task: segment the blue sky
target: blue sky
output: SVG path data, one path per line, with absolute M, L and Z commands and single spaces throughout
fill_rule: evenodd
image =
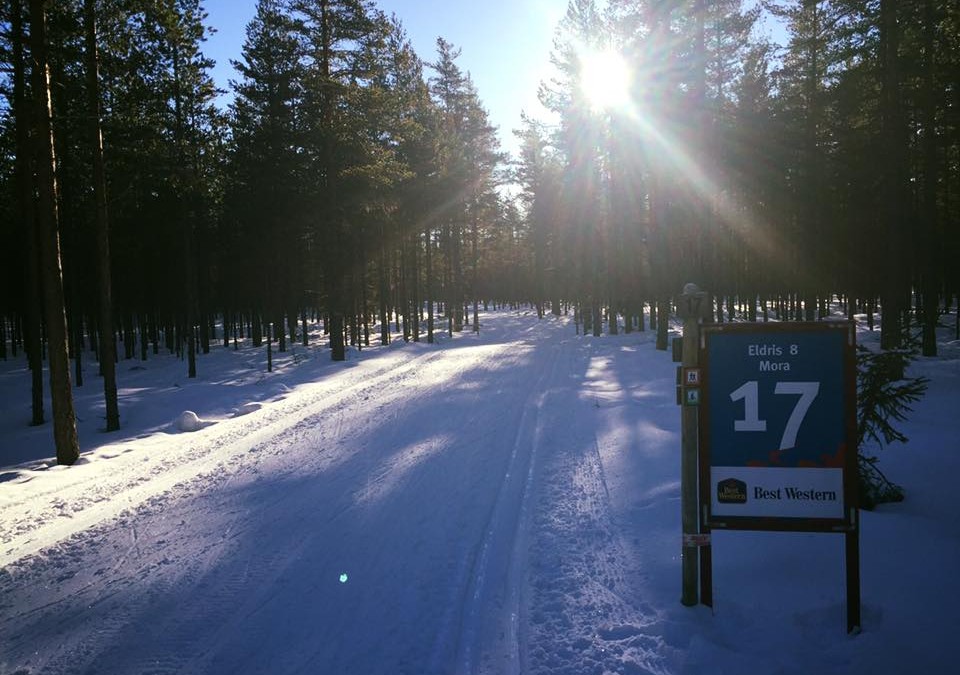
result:
M 567 6 L 567 0 L 486 0 L 481 3 L 469 0 L 378 0 L 377 4 L 384 12 L 395 14 L 402 22 L 421 58 L 428 62 L 434 60 L 436 39 L 442 37 L 463 51 L 458 63 L 463 70 L 470 73 L 493 124 L 499 127 L 502 146 L 507 150 L 516 149 L 512 129 L 519 127 L 521 110 L 540 117 L 540 107 L 536 96 L 538 85 L 549 73 L 549 58 L 554 31 Z M 208 24 L 218 31 L 207 43 L 206 53 L 218 62 L 213 75 L 219 86 L 227 88 L 228 80 L 237 77 L 228 60 L 239 59 L 247 24 L 254 14 L 255 0 L 204 0 L 203 4 L 209 15 Z

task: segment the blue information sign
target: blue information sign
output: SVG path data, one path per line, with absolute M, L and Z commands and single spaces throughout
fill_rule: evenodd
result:
M 823 323 L 735 324 L 702 327 L 700 363 L 703 369 L 703 392 L 701 398 L 701 496 L 708 509 L 710 525 L 751 527 L 751 519 L 762 519 L 762 527 L 777 529 L 777 519 L 787 519 L 787 529 L 823 529 L 852 518 L 849 508 L 855 499 L 851 478 L 855 473 L 855 369 L 854 332 L 850 323 L 829 322 Z

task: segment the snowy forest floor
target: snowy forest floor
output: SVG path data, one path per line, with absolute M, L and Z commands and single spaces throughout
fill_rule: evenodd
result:
M 659 674 L 953 673 L 960 656 L 960 617 L 952 605 L 960 598 L 960 516 L 951 501 L 960 475 L 960 346 L 944 330 L 940 357 L 916 360 L 911 371 L 931 378 L 929 390 L 902 428 L 911 442 L 881 450 L 881 468 L 907 491 L 907 501 L 861 515 L 863 632 L 846 635 L 842 537 L 834 534 L 727 532 L 714 533 L 715 608 L 680 605 L 679 410 L 675 403 L 675 365 L 646 332 L 599 337 L 577 335 L 569 319 L 506 311 L 483 313 L 481 333 L 350 352 L 347 363 L 332 364 L 320 344 L 275 355 L 273 372 L 267 373 L 265 349 L 216 347 L 198 360 L 199 378 L 188 380 L 184 362 L 168 354 L 119 364 L 122 430 L 104 434 L 101 381 L 91 372 L 76 393 L 83 457 L 72 467 L 54 466 L 50 425 L 29 428 L 29 374 L 22 358 L 0 363 L 0 675 L 230 673 L 444 674 L 448 673 Z M 203 422 L 196 432 L 182 432 L 176 421 L 187 410 Z M 859 340 L 875 344 L 877 335 L 863 331 Z

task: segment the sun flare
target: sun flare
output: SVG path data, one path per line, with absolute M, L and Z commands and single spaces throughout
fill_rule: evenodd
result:
M 601 51 L 586 52 L 581 56 L 579 77 L 581 90 L 591 107 L 597 110 L 607 110 L 625 107 L 630 99 L 631 70 L 624 58 L 614 50 L 606 49 Z

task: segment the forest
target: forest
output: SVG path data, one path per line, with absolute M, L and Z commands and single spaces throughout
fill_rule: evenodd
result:
M 542 313 L 573 313 L 584 333 L 655 330 L 663 350 L 673 304 L 687 281 L 710 293 L 713 321 L 814 320 L 838 302 L 849 315 L 877 316 L 884 349 L 936 353 L 935 326 L 958 299 L 960 247 L 960 5 L 952 0 L 570 0 L 550 54 L 555 72 L 540 85 L 544 117 L 524 117 L 517 156 L 506 155 L 472 78 L 458 65 L 459 49 L 440 36 L 434 54 L 417 55 L 399 17 L 388 16 L 371 0 L 258 0 L 228 93 L 216 88 L 203 44 L 212 29 L 200 0 L 3 0 L 0 20 L 0 359 L 26 359 L 32 378 L 32 424 L 45 422 L 44 389 L 50 398 L 58 462 L 69 464 L 79 457 L 71 390 L 86 380 L 85 360 L 95 364 L 104 389 L 107 431 L 120 428 L 116 362 L 169 351 L 182 355 L 191 378 L 203 353 L 245 342 L 280 350 L 309 336 L 308 326 L 321 321 L 332 359 L 345 360 L 347 348 L 392 339 L 433 341 L 437 332 L 479 331 L 480 306 L 530 302 Z M 583 87 L 582 69 L 593 55 L 615 51 L 629 67 L 627 94 L 617 106 L 596 106 Z M 781 42 L 762 29 L 771 22 L 783 29 Z

